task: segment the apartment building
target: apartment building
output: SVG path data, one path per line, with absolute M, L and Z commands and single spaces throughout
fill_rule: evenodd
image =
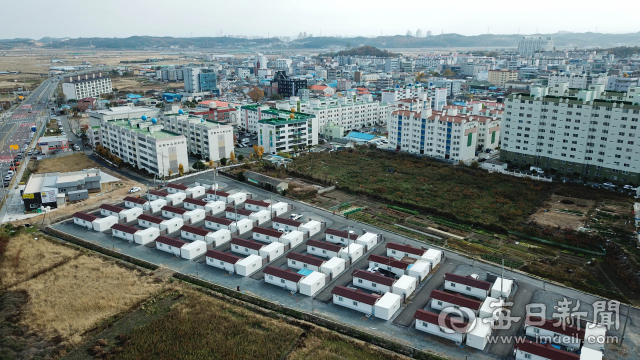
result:
M 517 80 L 518 76 L 518 71 L 500 70 L 489 70 L 488 73 L 488 82 L 492 84 L 497 86 L 504 87 L 506 82 L 513 81 Z
M 101 123 L 106 121 L 139 119 L 143 116 L 145 116 L 149 119 L 159 116 L 161 109 L 153 107 L 135 107 L 124 106 L 120 107 L 112 107 L 107 109 L 88 112 L 90 123 L 90 128 L 87 133 L 90 143 L 94 149 L 97 145 L 102 145 L 102 140 Z
M 154 123 L 148 120 L 139 119 L 122 119 L 110 121 L 103 121 L 100 125 L 102 141 L 102 146 L 125 162 L 159 176 L 168 176 L 169 172 L 178 173 L 180 164 L 182 164 L 185 172 L 189 172 L 187 149 L 187 140 L 185 136 L 163 130 L 163 125 Z
M 559 83 L 568 83 L 568 87 L 574 89 L 588 89 L 590 85 L 595 84 L 603 84 L 606 86 L 608 83 L 608 76 L 603 73 L 582 73 L 578 74 L 568 73 L 562 73 L 558 74 L 551 74 L 548 79 L 548 86 L 552 88 Z
M 190 93 L 196 93 L 207 92 L 217 90 L 217 76 L 214 70 L 203 68 L 195 68 L 189 67 L 183 69 L 183 75 L 185 87 L 185 92 Z
M 185 114 L 180 114 L 176 106 L 170 111 L 166 111 L 159 119 L 165 130 L 184 135 L 187 141 L 187 148 L 189 153 L 199 155 L 204 159 L 218 161 L 222 158 L 229 158 L 230 154 L 234 148 L 233 127 L 208 120 L 195 115 Z
M 381 99 L 383 103 L 392 104 L 394 105 L 403 100 L 418 98 L 425 101 L 425 97 L 430 99 L 432 109 L 440 112 L 446 104 L 446 99 L 451 90 L 449 89 L 441 87 L 426 87 L 418 83 L 419 84 L 404 86 L 402 87 L 398 86 L 395 88 L 388 88 L 382 91 Z
M 297 95 L 299 89 L 307 89 L 307 82 L 306 78 L 292 77 L 287 76 L 284 71 L 277 71 L 271 84 L 273 86 L 275 82 L 277 84 L 278 94 L 282 95 L 285 98 Z
M 90 97 L 97 98 L 102 94 L 110 93 L 113 91 L 111 79 L 105 74 L 99 72 L 97 73 L 78 75 L 69 77 L 65 77 L 62 86 L 63 93 L 68 100 L 74 99 L 76 100 Z
M 398 150 L 416 154 L 422 154 L 457 161 L 473 160 L 478 143 L 479 122 L 476 116 L 455 113 L 449 114 L 447 110 L 440 112 L 430 109 L 429 102 L 423 102 L 423 108 L 414 110 L 396 110 L 392 112 L 387 125 L 389 143 Z
M 301 149 L 318 144 L 318 119 L 313 115 L 274 109 L 262 111 L 262 114 L 267 114 L 272 117 L 258 121 L 258 144 L 264 148 L 266 154 L 273 154 L 281 151 L 286 152 L 294 151 L 294 146 Z
M 554 43 L 551 37 L 544 38 L 540 37 L 523 37 L 519 43 L 518 48 L 518 53 L 523 56 L 533 57 L 536 52 L 554 51 L 554 47 Z
M 625 93 L 604 91 L 605 84 L 590 85 L 589 90 L 569 90 L 569 83 L 558 83 L 553 88 L 543 87 L 534 87 L 529 94 L 511 94 L 506 100 L 506 105 L 501 143 L 501 157 L 503 161 L 518 165 L 533 165 L 562 174 L 577 175 L 590 179 L 603 180 L 624 184 L 629 183 L 636 184 L 640 183 L 640 136 L 638 129 L 640 114 L 640 87 L 632 87 Z

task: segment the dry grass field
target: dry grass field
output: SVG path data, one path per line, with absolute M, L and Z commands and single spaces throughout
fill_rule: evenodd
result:
M 85 155 L 85 153 L 77 152 L 73 154 L 61 157 L 44 159 L 35 162 L 35 173 L 54 172 L 60 171 L 61 172 L 77 171 L 90 168 L 100 168 L 99 164 L 98 164 Z

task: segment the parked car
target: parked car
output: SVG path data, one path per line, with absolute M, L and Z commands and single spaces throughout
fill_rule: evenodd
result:
M 607 183 L 603 183 L 602 186 L 604 187 L 611 188 L 615 188 L 615 185 L 609 182 L 605 182 Z
M 63 131 L 62 130 L 61 135 L 65 135 L 67 134 Z
M 6 175 L 4 179 L 6 181 L 10 181 L 12 177 L 13 176 L 7 175 Z
M 141 191 L 141 188 L 139 187 L 134 187 L 132 188 L 127 192 L 132 193 L 133 193 Z
M 623 188 L 627 190 L 635 190 L 637 189 L 630 185 L 624 185 L 624 187 Z
M 28 151 L 27 155 L 32 155 L 33 153 L 33 151 Z
M 302 214 L 291 214 L 290 217 L 290 219 L 295 220 L 297 220 L 301 218 L 302 216 Z
M 16 173 L 12 170 L 8 170 L 7 172 L 7 176 L 8 175 L 12 176 Z

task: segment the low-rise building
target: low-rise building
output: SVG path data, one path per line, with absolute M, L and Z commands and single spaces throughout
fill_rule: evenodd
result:
M 58 204 L 58 194 L 64 194 L 70 192 L 82 190 L 97 192 L 101 190 L 101 172 L 97 169 L 89 169 L 84 171 L 80 171 L 63 173 L 58 172 L 50 173 L 35 173 L 30 175 L 22 192 L 22 200 L 26 211 L 30 211 L 44 207 L 57 208 Z
M 445 284 L 445 289 L 448 290 L 472 296 L 483 300 L 487 297 L 492 286 L 492 283 L 479 280 L 471 276 L 465 276 L 449 273 L 444 274 Z

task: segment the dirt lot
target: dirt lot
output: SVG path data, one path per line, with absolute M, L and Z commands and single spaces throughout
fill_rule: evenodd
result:
M 127 77 L 123 78 L 117 77 L 112 78 L 112 87 L 120 91 L 134 91 L 138 92 L 140 91 L 155 90 L 159 91 L 164 90 L 172 91 L 176 89 L 180 89 L 184 88 L 184 84 L 180 82 L 178 83 L 159 83 L 147 81 L 147 79 L 141 76 L 135 77 Z
M 529 220 L 544 226 L 548 226 L 554 228 L 558 227 L 576 230 L 580 227 L 584 227 L 588 219 L 587 213 L 595 207 L 595 201 L 568 197 L 564 196 L 553 195 L 537 212 L 530 216 Z

